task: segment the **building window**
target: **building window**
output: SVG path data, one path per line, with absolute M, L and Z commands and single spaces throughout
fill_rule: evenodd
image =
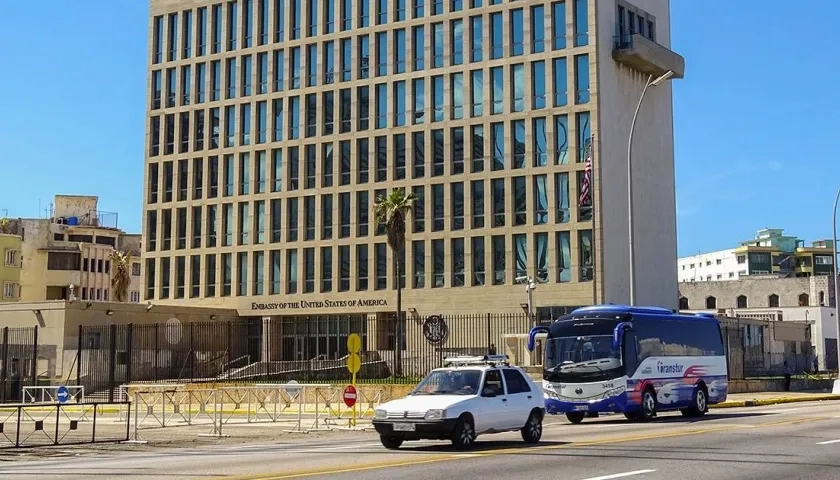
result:
M 368 245 L 362 244 L 356 246 L 357 284 L 356 291 L 364 291 L 369 289 L 369 264 Z M 350 246 L 340 246 L 340 260 L 341 276 L 340 291 L 348 291 L 350 288 Z
M 451 252 L 452 274 L 452 287 L 465 286 L 465 243 L 463 238 L 453 238 L 451 241 Z
M 501 285 L 505 283 L 506 273 L 506 243 L 504 235 L 495 235 L 491 237 L 491 242 L 493 266 L 493 285 Z
M 485 285 L 486 280 L 485 273 L 485 241 L 484 237 L 473 237 L 471 241 L 472 274 L 472 286 Z
M 4 282 L 3 287 L 3 299 L 14 299 L 18 298 L 19 294 L 20 288 L 19 284 L 12 282 Z
M 387 245 L 384 243 L 378 243 L 374 245 L 375 277 L 375 290 L 382 290 L 387 288 L 387 282 L 388 278 L 387 269 Z
M 809 294 L 803 293 L 799 295 L 798 300 L 799 306 L 810 306 L 809 298 Z M 820 292 L 820 306 L 824 306 L 824 292 Z
M 679 309 L 681 310 L 685 310 L 689 309 L 689 302 L 687 298 L 685 297 L 680 297 L 679 302 Z
M 437 288 L 445 286 L 445 261 L 444 240 L 440 239 L 432 240 L 433 280 L 432 288 Z
M 739 295 L 736 299 L 736 308 L 747 308 L 748 306 L 747 297 L 744 295 Z
M 768 307 L 774 308 L 778 308 L 779 306 L 779 296 L 775 294 L 771 294 L 768 298 Z
M 716 309 L 717 307 L 716 297 L 712 296 L 708 296 L 705 301 L 706 305 L 706 309 Z
M 425 284 L 425 244 L 423 240 L 417 240 L 412 242 L 413 274 L 413 279 L 412 288 L 424 288 Z
M 4 257 L 5 257 L 5 266 L 12 267 L 19 267 L 20 255 L 18 250 L 12 249 L 6 249 Z

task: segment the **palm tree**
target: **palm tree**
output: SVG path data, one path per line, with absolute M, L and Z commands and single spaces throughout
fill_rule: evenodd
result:
M 132 257 L 131 253 L 114 250 L 110 256 L 112 264 L 112 273 L 111 284 L 114 299 L 119 302 L 125 302 L 126 300 L 131 281 L 131 264 Z
M 387 241 L 394 255 L 394 269 L 396 273 L 397 298 L 396 311 L 395 346 L 395 372 L 397 376 L 401 375 L 401 360 L 402 318 L 401 293 L 402 287 L 399 257 L 404 248 L 406 233 L 406 219 L 413 211 L 415 201 L 417 197 L 412 193 L 406 194 L 403 189 L 394 189 L 386 196 L 381 196 L 375 199 L 373 212 L 377 225 L 385 225 L 387 234 Z

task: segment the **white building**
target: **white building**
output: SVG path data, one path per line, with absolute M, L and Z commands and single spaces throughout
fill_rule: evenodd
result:
M 784 229 L 765 228 L 758 231 L 753 239 L 741 242 L 739 247 L 678 258 L 678 279 L 680 283 L 737 280 L 744 276 L 775 275 L 782 276 L 809 277 L 813 275 L 827 275 L 831 273 L 831 252 L 832 244 L 830 240 L 814 241 L 810 247 L 806 247 L 804 241 L 794 236 L 784 235 Z
M 742 265 L 738 265 L 734 249 L 723 250 L 678 258 L 678 282 L 685 282 L 712 281 L 731 280 L 737 280 L 741 274 L 746 272 Z

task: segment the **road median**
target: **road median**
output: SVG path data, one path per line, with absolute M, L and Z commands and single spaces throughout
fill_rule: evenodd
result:
M 722 403 L 710 405 L 710 408 L 727 408 L 750 407 L 764 406 L 780 404 L 820 401 L 833 401 L 840 400 L 840 395 L 826 394 L 801 395 L 795 396 L 780 394 L 779 396 L 775 396 L 739 399 L 735 400 L 728 400 Z

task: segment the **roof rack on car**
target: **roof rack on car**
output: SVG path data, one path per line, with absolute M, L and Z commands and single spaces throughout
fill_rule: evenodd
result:
M 508 355 L 486 355 L 482 356 L 463 356 L 449 357 L 444 360 L 444 364 L 452 366 L 465 365 L 496 365 L 501 364 L 508 365 L 509 361 Z

